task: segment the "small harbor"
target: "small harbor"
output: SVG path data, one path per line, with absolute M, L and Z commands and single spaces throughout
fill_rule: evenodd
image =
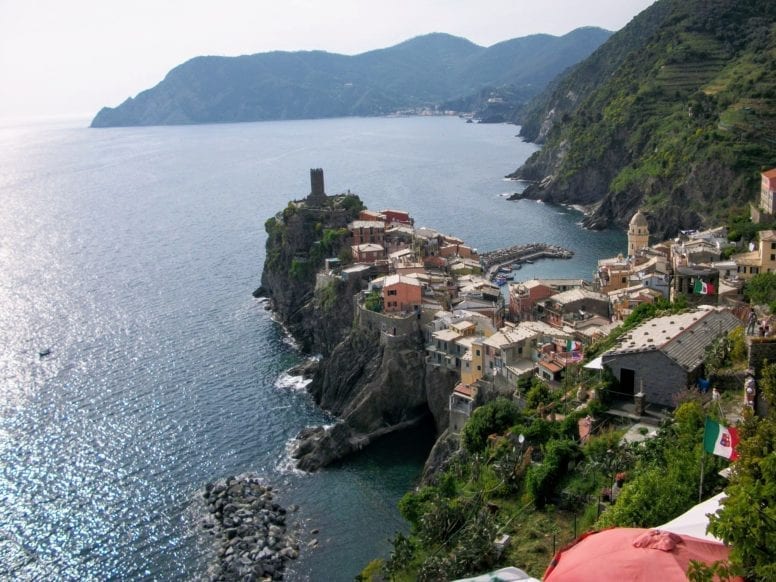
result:
M 569 259 L 574 255 L 573 251 L 560 246 L 543 243 L 528 243 L 480 253 L 480 262 L 484 272 L 488 278 L 492 278 L 498 273 L 504 273 L 519 269 L 522 263 L 530 264 L 537 260 L 546 258 Z

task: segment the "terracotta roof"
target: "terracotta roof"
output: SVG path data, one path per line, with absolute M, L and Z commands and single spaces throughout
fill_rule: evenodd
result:
M 776 168 L 773 168 L 762 173 L 763 176 L 770 179 L 776 178 Z
M 454 393 L 461 395 L 470 399 L 473 398 L 473 393 L 474 391 L 472 386 L 463 383 L 459 383 L 454 389 Z
M 547 369 L 554 373 L 561 371 L 563 367 L 555 362 L 549 361 L 539 360 L 538 365 Z

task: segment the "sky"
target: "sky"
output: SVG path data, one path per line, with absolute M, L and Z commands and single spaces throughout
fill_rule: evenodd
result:
M 0 0 L 0 120 L 75 116 L 92 117 L 103 105 L 112 107 L 161 81 L 170 69 L 198 55 L 232 56 L 279 50 L 322 50 L 345 54 L 356 54 L 374 49 L 387 47 L 419 35 L 437 31 L 461 36 L 483 46 L 535 33 L 563 34 L 582 26 L 597 26 L 611 30 L 618 30 L 655 0 L 393 0 L 380 2 L 364 0 L 73 0 Z

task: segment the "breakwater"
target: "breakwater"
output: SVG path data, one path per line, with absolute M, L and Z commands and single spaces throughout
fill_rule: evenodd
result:
M 296 510 L 295 505 L 287 509 L 274 502 L 272 487 L 263 484 L 260 478 L 253 474 L 245 474 L 208 484 L 203 494 L 209 512 L 202 520 L 202 527 L 214 537 L 216 559 L 208 569 L 206 579 L 211 581 L 257 579 L 282 580 L 287 562 L 298 558 L 300 549 L 296 530 L 289 531 L 287 527 L 287 514 Z
M 557 245 L 552 245 L 544 243 L 527 243 L 529 244 L 514 245 L 509 247 L 486 252 L 480 254 L 480 261 L 484 271 L 491 276 L 495 270 L 508 263 L 532 261 L 545 258 L 556 258 L 569 259 L 574 255 L 573 251 Z

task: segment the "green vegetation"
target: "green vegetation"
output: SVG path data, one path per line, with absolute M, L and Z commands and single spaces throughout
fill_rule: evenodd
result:
M 367 294 L 364 303 L 364 307 L 368 310 L 379 313 L 383 311 L 383 303 L 382 296 L 380 292 L 375 290 Z
M 772 273 L 760 273 L 747 282 L 744 287 L 744 295 L 747 301 L 754 305 L 767 305 L 771 313 L 776 314 L 776 274 Z
M 738 449 L 741 457 L 731 478 L 730 484 L 725 490 L 727 497 L 719 515 L 711 518 L 710 531 L 731 545 L 731 563 L 741 569 L 750 580 L 776 580 L 776 564 L 773 553 L 776 542 L 776 364 L 771 363 L 764 367 L 759 388 L 762 396 L 768 404 L 768 414 L 763 418 L 748 414 L 739 430 L 741 439 Z
M 310 264 L 307 260 L 293 257 L 289 270 L 290 277 L 298 281 L 303 280 L 309 277 L 313 271 Z
M 740 213 L 758 190 L 759 171 L 774 165 L 772 136 L 776 133 L 776 78 L 772 73 L 776 58 L 776 4 L 768 0 L 720 1 L 711 3 L 700 0 L 660 0 L 643 12 L 591 57 L 557 80 L 524 111 L 522 135 L 531 140 L 539 139 L 551 111 L 552 129 L 546 134 L 545 145 L 516 174 L 536 181 L 550 174 L 556 177 L 540 194 L 555 201 L 590 203 L 607 191 L 601 218 L 627 221 L 636 203 L 644 206 L 654 218 L 652 232 L 663 238 L 673 237 L 677 229 L 724 222 L 730 213 Z
M 341 290 L 339 285 L 334 281 L 332 281 L 316 291 L 317 300 L 320 308 L 323 313 L 326 314 L 330 313 L 337 304 Z
M 480 453 L 486 448 L 488 436 L 495 433 L 500 433 L 517 423 L 521 416 L 518 406 L 513 402 L 505 398 L 499 398 L 494 401 L 478 408 L 473 412 L 463 431 L 461 438 L 462 446 L 471 453 Z
M 670 520 L 698 502 L 704 419 L 711 411 L 705 412 L 697 401 L 690 401 L 683 404 L 676 410 L 673 423 L 661 430 L 656 438 L 646 441 L 643 446 L 631 451 L 634 460 L 628 469 L 631 477 L 624 487 L 616 503 L 608 508 L 596 523 L 597 527 L 623 526 L 632 527 L 652 527 Z M 726 463 L 717 458 L 707 456 L 704 471 L 704 498 L 710 496 L 722 483 L 717 473 Z
M 636 444 L 621 444 L 622 432 L 613 428 L 597 433 L 580 446 L 576 439 L 577 418 L 594 411 L 583 408 L 569 423 L 548 421 L 530 410 L 518 411 L 510 401 L 500 398 L 475 410 L 463 431 L 463 448 L 448 470 L 438 477 L 434 485 L 427 485 L 405 495 L 399 503 L 400 512 L 411 525 L 410 536 L 398 534 L 393 541 L 394 550 L 379 574 L 391 580 L 439 580 L 472 575 L 506 565 L 516 566 L 540 577 L 554 550 L 592 527 L 625 526 L 649 527 L 669 520 L 697 502 L 705 411 L 696 400 L 680 405 L 672 420 L 659 429 L 656 437 Z M 704 468 L 704 497 L 712 494 L 722 484 L 717 472 L 728 462 L 707 456 Z M 617 473 L 624 473 L 625 481 L 616 503 L 607 500 Z M 492 541 L 504 532 L 513 538 L 503 554 L 497 552 Z M 374 563 L 369 566 L 372 578 L 363 573 L 363 580 L 378 579 Z
M 515 86 L 508 93 L 524 100 L 536 94 L 549 80 L 596 49 L 611 33 L 598 28 L 584 27 L 562 36 L 536 35 L 499 43 L 489 48 L 476 45 L 463 38 L 437 33 L 413 38 L 395 46 L 351 56 L 316 51 L 300 52 L 277 51 L 237 57 L 196 57 L 172 69 L 159 84 L 114 108 L 104 107 L 91 122 L 93 127 L 233 122 L 278 119 L 304 119 L 330 117 L 383 115 L 403 109 L 431 107 L 494 87 Z

